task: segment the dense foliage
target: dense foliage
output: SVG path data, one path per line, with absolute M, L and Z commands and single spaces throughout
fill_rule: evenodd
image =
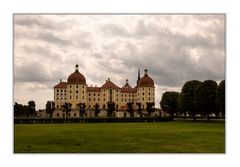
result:
M 177 116 L 184 114 L 185 118 L 187 114 L 193 118 L 193 120 L 196 120 L 196 115 L 200 116 L 201 117 L 206 117 L 208 121 L 210 119 L 210 115 L 214 115 L 217 118 L 220 114 L 223 119 L 225 116 L 225 82 L 224 80 L 219 83 L 219 86 L 215 81 L 211 80 L 207 80 L 203 82 L 195 80 L 191 80 L 193 81 L 188 81 L 184 84 L 181 92 L 180 93 L 176 92 L 167 92 L 163 93 L 162 98 L 160 105 L 163 111 L 171 115 L 172 117 L 174 114 Z
M 54 101 L 47 101 L 46 108 L 46 114 L 47 112 L 50 116 L 51 118 L 53 114 L 53 113 L 55 110 L 55 105 Z
M 162 95 L 162 99 L 160 103 L 161 108 L 169 114 L 170 114 L 170 115 L 172 118 L 174 114 L 177 113 L 177 112 L 179 108 L 179 98 L 180 94 L 177 92 L 166 92 Z
M 14 117 L 32 117 L 36 115 L 36 108 L 35 110 L 36 105 L 34 101 L 33 102 L 32 100 L 28 102 L 28 105 L 25 105 L 19 104 L 16 102 L 15 101 L 14 108 Z

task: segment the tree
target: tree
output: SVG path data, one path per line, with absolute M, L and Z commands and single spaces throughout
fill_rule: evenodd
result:
M 94 106 L 95 117 L 98 117 L 98 115 L 100 112 L 100 107 L 98 103 L 97 102 Z
M 218 111 L 222 114 L 222 117 L 225 117 L 225 80 L 222 80 L 219 84 L 217 90 L 217 107 Z
M 54 101 L 47 101 L 46 106 L 46 114 L 47 112 L 50 116 L 51 117 L 52 117 L 53 113 L 55 110 L 55 105 Z
M 133 106 L 132 108 L 133 102 L 129 102 L 128 104 L 127 102 L 127 111 L 130 115 L 130 117 L 134 117 Z
M 84 115 L 86 110 L 85 107 L 86 109 L 86 104 L 84 103 L 78 103 L 79 111 L 79 115 L 82 119 Z
M 162 98 L 160 104 L 160 105 L 163 110 L 164 111 L 168 113 L 173 119 L 174 114 L 179 110 L 179 104 L 180 106 L 179 102 L 180 94 L 177 92 L 165 92 L 164 94 L 163 92 Z
M 34 101 L 32 100 L 28 102 L 28 115 L 34 116 L 35 114 L 36 116 L 36 108 L 35 110 L 36 105 Z
M 72 104 L 70 103 L 64 103 L 66 104 L 62 105 L 62 111 L 66 113 L 66 118 L 68 118 L 68 114 L 71 110 Z
M 142 112 L 141 103 L 136 103 L 136 104 L 138 107 L 137 111 L 138 111 L 139 116 L 142 117 Z
M 151 116 L 151 112 L 152 114 L 155 110 L 154 105 L 156 104 L 153 102 L 147 102 L 146 105 L 147 105 L 146 110 L 148 113 L 149 118 Z
M 194 122 L 196 119 L 196 117 L 195 116 L 197 108 L 195 104 L 196 94 L 196 90 L 201 83 L 200 81 L 194 80 L 190 80 L 192 81 L 187 81 L 184 85 L 182 89 L 181 94 L 182 100 L 181 98 L 182 105 L 184 112 L 188 112 L 192 115 Z
M 108 117 L 112 117 L 113 112 L 115 109 L 115 103 L 114 102 L 110 102 L 110 100 L 107 104 L 108 108 L 107 109 Z
M 186 116 L 186 112 L 183 107 L 183 103 L 182 100 L 183 98 L 181 93 L 179 93 L 178 103 L 177 108 L 177 113 L 178 113 L 182 116 L 183 113 L 184 115 L 184 120 Z
M 202 113 L 206 116 L 208 121 L 210 119 L 209 115 L 214 112 L 216 112 L 216 106 L 217 88 L 217 83 L 215 81 L 211 80 L 207 80 L 205 81 L 199 85 L 196 91 L 197 93 L 196 100 L 196 105 Z

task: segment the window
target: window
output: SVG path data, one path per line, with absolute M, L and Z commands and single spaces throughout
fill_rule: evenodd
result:
M 59 89 L 57 89 L 57 92 L 59 92 Z
M 129 96 L 130 97 L 131 97 L 130 93 Z
M 142 98 L 143 100 L 144 102 L 144 98 Z
M 59 98 L 56 99 L 59 100 Z
M 71 113 L 69 113 L 68 116 L 71 116 Z
M 82 88 L 84 89 L 84 85 Z
M 57 117 L 59 117 L 59 113 L 57 113 Z
M 63 95 L 61 92 L 61 97 Z
M 149 94 L 150 96 L 150 93 Z
M 74 117 L 76 117 L 76 113 L 74 113 Z
M 141 94 L 144 95 L 144 93 Z
M 81 92 L 84 94 L 84 91 Z
M 76 88 L 78 88 L 78 85 L 76 85 Z
M 99 96 L 100 96 L 99 92 L 98 95 Z
M 69 98 L 71 99 L 71 94 Z
M 95 92 L 94 95 L 95 97 Z
M 76 92 L 78 95 L 78 90 Z
M 72 93 L 71 89 L 70 91 L 70 95 Z
M 84 96 L 81 98 L 84 99 Z
M 59 95 L 57 92 L 57 97 Z
M 91 93 L 89 93 L 89 96 L 91 96 Z
M 62 88 L 61 91 L 62 92 L 63 92 Z
M 70 85 L 70 88 L 72 88 L 72 85 Z
M 59 108 L 59 105 L 57 105 L 57 108 Z
M 63 92 L 66 92 L 66 88 L 65 91 Z
M 95 98 L 92 100 L 95 101 Z
M 117 91 L 118 93 L 118 90 Z

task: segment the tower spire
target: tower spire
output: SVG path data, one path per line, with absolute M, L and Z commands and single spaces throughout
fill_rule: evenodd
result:
M 140 79 L 140 69 L 138 67 L 138 74 L 137 85 L 138 87 L 138 83 Z
M 138 81 L 140 78 L 140 69 L 138 67 Z
M 75 71 L 77 72 L 78 71 L 78 67 L 79 67 L 77 63 L 75 66 Z

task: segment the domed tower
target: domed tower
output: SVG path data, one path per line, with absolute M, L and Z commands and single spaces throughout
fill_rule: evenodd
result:
M 143 109 L 146 109 L 146 103 L 149 102 L 155 102 L 155 88 L 153 79 L 148 75 L 148 71 L 149 70 L 145 69 L 145 73 L 143 77 L 138 80 L 137 91 L 137 101 L 142 104 L 141 105 Z
M 87 89 L 86 80 L 84 76 L 79 72 L 78 68 L 79 68 L 78 64 L 76 64 L 75 67 L 75 72 L 74 72 L 71 74 L 69 76 L 67 80 L 67 101 L 72 104 L 72 108 L 76 108 L 78 103 L 85 103 L 86 105 L 86 94 Z

